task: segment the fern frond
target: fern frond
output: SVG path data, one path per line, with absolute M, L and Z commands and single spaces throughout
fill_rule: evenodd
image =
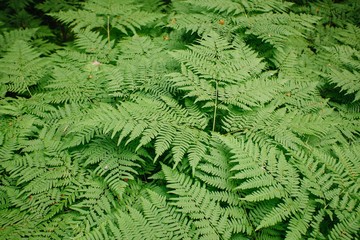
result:
M 23 41 L 27 42 L 34 36 L 38 29 L 34 28 L 30 28 L 32 29 L 15 29 L 10 31 L 2 32 L 0 36 L 0 52 L 5 52 L 17 41 Z
M 349 216 L 344 220 L 334 226 L 329 235 L 329 239 L 333 239 L 333 240 L 341 238 L 344 239 L 348 239 L 350 240 L 355 238 L 353 237 L 358 237 L 359 235 L 360 221 L 360 215 L 357 210 L 354 213 Z
M 299 213 L 295 214 L 295 216 L 291 218 L 289 222 L 287 234 L 285 239 L 300 239 L 298 240 L 303 239 L 307 232 L 309 227 L 311 226 L 311 222 L 313 218 L 313 215 L 315 211 L 315 205 L 311 201 L 307 201 L 308 204 L 302 213 Z
M 68 10 L 66 11 L 59 11 L 58 13 L 54 13 L 48 14 L 51 16 L 66 24 L 68 24 L 73 27 L 73 31 L 77 32 L 78 31 L 83 28 L 91 28 L 89 29 L 97 28 L 101 28 L 101 27 L 106 25 L 106 19 L 103 18 L 98 16 L 93 12 L 89 12 L 85 10 Z
M 212 144 L 208 154 L 203 157 L 203 159 L 197 167 L 197 172 L 196 170 L 195 176 L 202 180 L 206 184 L 217 188 L 223 190 L 232 190 L 235 186 L 229 179 L 231 176 L 230 169 L 230 165 L 228 161 L 230 156 L 225 152 L 221 151 L 222 147 L 217 141 L 216 143 L 216 138 L 209 142 Z
M 189 153 L 189 159 L 192 167 L 195 168 L 201 158 L 200 156 L 205 152 L 208 135 L 200 130 L 205 126 L 200 125 L 203 121 L 199 121 L 190 118 L 190 113 L 173 101 L 165 97 L 160 101 L 145 97 L 136 99 L 136 102 L 125 102 L 116 109 L 107 104 L 102 104 L 99 108 L 95 108 L 84 116 L 84 122 L 80 122 L 74 126 L 69 130 L 69 134 L 75 134 L 75 137 L 70 140 L 68 148 L 90 140 L 94 136 L 95 132 L 102 132 L 105 134 L 111 134 L 112 138 L 116 137 L 119 145 L 127 138 L 126 142 L 128 143 L 135 140 L 139 141 L 138 149 L 155 139 L 154 143 L 156 156 L 155 160 L 165 153 L 168 150 L 173 149 L 175 164 L 179 163 L 183 157 L 185 153 Z
M 280 14 L 269 13 L 253 16 L 248 19 L 245 17 L 240 17 L 236 19 L 239 27 L 247 29 L 245 33 L 249 35 L 251 34 L 255 35 L 274 46 L 278 50 L 284 49 L 288 40 L 292 37 L 300 38 L 301 39 L 306 36 L 306 32 L 310 29 L 314 29 L 314 25 L 319 19 L 310 15 L 306 15 L 285 14 L 286 13 Z
M 140 157 L 131 151 L 124 148 L 123 150 L 119 150 L 115 143 L 109 139 L 99 139 L 95 139 L 89 144 L 89 148 L 82 149 L 74 154 L 77 160 L 83 162 L 85 166 L 90 168 L 94 166 L 94 174 L 102 178 L 114 195 L 121 199 L 127 185 L 126 181 L 134 179 L 133 175 L 138 175 L 137 169 L 143 161 Z
M 175 194 L 177 197 L 172 198 L 171 204 L 177 207 L 181 213 L 186 214 L 193 221 L 192 224 L 195 228 L 195 236 L 200 239 L 216 239 L 220 236 L 226 236 L 233 231 L 238 232 L 239 229 L 234 229 L 231 225 L 231 221 L 242 221 L 247 222 L 246 217 L 242 215 L 238 216 L 232 215 L 215 200 L 211 196 L 206 188 L 202 187 L 198 182 L 193 182 L 190 178 L 183 174 L 181 174 L 174 170 L 172 170 L 163 164 L 162 168 L 168 183 L 167 187 L 171 189 L 170 193 Z M 245 232 L 249 231 L 249 226 L 242 229 Z M 225 231 L 229 229 L 230 232 Z
M 52 74 L 52 78 L 46 86 L 51 96 L 49 99 L 52 103 L 79 103 L 79 104 L 87 102 L 96 101 L 96 99 L 102 99 L 107 98 L 107 94 L 105 92 L 106 83 L 99 68 L 100 63 L 96 60 L 91 61 L 93 62 L 89 62 L 84 66 L 83 64 L 83 71 L 79 71 L 78 69 L 69 69 L 62 66 L 54 67 Z
M 88 29 L 83 29 L 85 30 L 79 30 L 79 31 L 76 35 L 77 38 L 74 43 L 81 49 L 85 50 L 86 53 L 93 54 L 95 59 L 97 59 L 100 61 L 109 61 L 108 59 L 112 59 L 111 55 L 113 56 L 117 53 L 113 51 L 113 49 L 115 41 L 104 38 L 103 37 L 100 33 L 94 32 Z
M 73 27 L 73 31 L 78 32 L 82 29 L 87 28 L 91 30 L 97 28 L 99 29 L 104 28 L 104 29 L 115 28 L 128 35 L 128 30 L 135 34 L 136 30 L 150 23 L 152 23 L 156 20 L 161 17 L 161 14 L 142 11 L 140 11 L 139 6 L 135 1 L 131 0 L 123 1 L 121 2 L 113 0 L 101 0 L 95 1 L 93 0 L 85 2 L 82 10 L 76 10 L 61 11 L 57 13 L 51 13 L 50 15 L 67 24 L 69 24 Z
M 251 0 L 246 3 L 247 7 L 248 7 L 248 11 L 257 12 L 286 12 L 293 4 L 294 3 L 288 2 L 284 2 L 277 0 L 264 1 L 258 0 Z
M 354 101 L 356 101 L 360 100 L 360 81 L 359 83 L 360 72 L 355 71 L 351 72 L 347 70 L 340 71 L 336 70 L 331 70 L 330 77 L 330 82 L 336 84 L 337 87 L 341 88 L 341 90 L 346 92 L 346 94 L 355 94 Z
M 188 98 L 194 99 L 194 103 L 198 104 L 208 112 L 213 115 L 213 130 L 215 130 L 216 121 L 218 116 L 218 110 L 223 110 L 221 114 L 225 115 L 229 104 L 247 109 L 263 104 L 271 100 L 278 91 L 280 86 L 269 82 L 274 89 L 269 90 L 269 87 L 265 92 L 259 93 L 258 98 L 248 96 L 246 92 L 253 93 L 251 89 L 259 89 L 266 81 L 259 77 L 259 81 L 252 79 L 263 70 L 264 66 L 261 60 L 247 45 L 240 40 L 236 41 L 232 44 L 214 32 L 208 35 L 204 35 L 204 39 L 200 41 L 200 45 L 191 46 L 189 50 L 183 50 L 177 51 L 171 54 L 182 64 L 181 73 L 175 73 L 169 74 L 169 81 L 180 90 L 185 92 Z
M 46 73 L 45 69 L 48 63 L 46 59 L 40 57 L 41 54 L 37 52 L 34 48 L 30 47 L 25 41 L 19 40 L 14 43 L 9 49 L 2 59 L 0 59 L 0 82 L 6 85 L 7 91 L 9 91 L 24 94 L 24 93 L 31 94 L 29 87 L 37 84 L 43 78 Z
M 313 150 L 314 154 L 313 156 L 297 156 L 293 154 L 296 159 L 296 166 L 306 178 L 303 181 L 303 188 L 308 190 L 313 196 L 317 196 L 316 202 L 322 206 L 327 205 L 329 206 L 326 213 L 321 211 L 316 213 L 314 217 L 314 230 L 313 235 L 318 237 L 323 234 L 319 233 L 319 228 L 322 222 L 326 222 L 326 215 L 339 219 L 339 226 L 346 225 L 350 216 L 354 216 L 354 210 L 356 213 L 356 204 L 359 200 L 354 196 L 358 194 L 359 188 L 351 186 L 358 186 L 357 180 L 353 180 L 348 174 L 347 170 L 352 170 L 340 167 L 342 161 L 340 159 L 344 157 L 345 151 L 336 147 L 339 156 L 335 157 L 325 152 L 321 152 L 317 150 Z M 327 234 L 331 231 L 335 233 L 337 227 L 333 226 L 327 233 Z M 301 163 L 297 161 L 301 159 Z M 349 151 L 348 154 L 352 154 Z
M 206 15 L 198 13 L 189 14 L 183 13 L 177 13 L 170 21 L 169 19 L 169 23 L 167 26 L 177 30 L 184 30 L 193 34 L 193 33 L 204 34 L 211 32 L 216 25 L 218 20 L 218 16 L 214 14 L 210 14 Z
M 360 8 L 360 4 L 350 1 L 345 1 L 340 4 L 339 2 L 334 2 L 325 0 L 321 0 L 313 3 L 309 8 L 308 12 L 318 16 L 322 17 L 322 24 L 324 25 L 326 24 L 335 26 L 342 27 L 348 23 L 352 23 L 355 24 L 358 19 L 357 11 L 358 12 Z
M 183 217 L 182 214 L 176 212 L 176 208 L 170 206 L 170 204 L 166 202 L 166 198 L 152 191 L 148 191 L 150 199 L 148 200 L 144 199 L 142 201 L 145 217 L 150 221 L 151 221 L 153 226 L 157 226 L 158 232 L 166 232 L 161 235 L 166 237 L 164 238 L 171 239 L 190 239 L 193 233 L 191 229 L 191 221 Z
M 360 32 L 360 28 L 357 26 L 349 23 L 348 25 L 347 23 L 346 29 L 340 29 L 338 30 L 338 34 L 334 36 L 335 38 L 341 42 L 350 46 L 360 51 L 360 43 L 359 45 L 360 40 L 359 38 Z
M 148 94 L 160 99 L 163 96 L 165 96 L 175 92 L 174 87 L 166 81 L 164 79 L 164 75 L 169 72 L 169 66 L 162 59 L 168 59 L 169 55 L 158 50 L 163 48 L 155 41 L 145 37 L 133 36 L 135 37 L 125 39 L 118 44 L 121 46 L 120 50 L 122 53 L 118 60 L 116 67 L 107 66 L 105 73 L 108 80 L 108 90 L 112 96 L 121 97 L 125 99 L 134 98 L 139 92 Z
M 360 70 L 359 57 L 359 52 L 355 49 L 345 45 L 337 45 L 330 47 L 324 47 L 324 48 L 320 55 L 320 64 L 325 64 L 320 67 L 323 71 L 322 75 L 329 83 L 333 84 L 341 90 L 344 94 L 353 95 L 352 97 L 353 101 L 358 101 L 360 96 L 359 89 L 360 85 L 358 79 Z M 333 61 L 335 57 L 336 61 Z
M 222 1 L 222 2 L 211 0 L 206 0 L 194 1 L 188 0 L 190 1 L 185 1 L 185 3 L 189 3 L 191 5 L 198 7 L 204 8 L 210 11 L 212 11 L 220 13 L 225 13 L 232 16 L 240 14 L 245 13 L 245 9 L 243 5 L 240 3 L 234 2 L 230 0 Z
M 274 82 L 274 79 L 269 79 L 265 76 L 261 76 L 258 78 L 253 78 L 252 81 L 248 81 L 241 85 L 235 88 L 233 85 L 229 85 L 219 90 L 219 99 L 225 103 L 240 107 L 242 109 L 246 110 L 250 110 L 256 107 L 262 106 L 267 103 L 274 99 L 275 96 L 282 90 L 282 86 L 281 82 Z

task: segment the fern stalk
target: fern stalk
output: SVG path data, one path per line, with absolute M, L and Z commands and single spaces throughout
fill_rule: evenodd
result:
M 216 79 L 215 93 L 214 108 L 213 120 L 212 131 L 215 131 L 216 121 L 217 110 L 218 100 L 218 82 Z
M 110 37 L 110 17 L 108 14 L 107 19 L 107 34 L 108 46 L 109 52 L 111 48 Z

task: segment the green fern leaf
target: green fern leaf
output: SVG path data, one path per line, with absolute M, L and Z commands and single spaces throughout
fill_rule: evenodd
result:
M 19 93 L 24 93 L 31 94 L 29 87 L 37 84 L 44 76 L 46 72 L 44 71 L 48 62 L 44 58 L 40 58 L 40 54 L 35 49 L 31 47 L 24 41 L 19 40 L 14 43 L 9 49 L 2 59 L 0 59 L 0 82 L 6 85 L 8 91 Z

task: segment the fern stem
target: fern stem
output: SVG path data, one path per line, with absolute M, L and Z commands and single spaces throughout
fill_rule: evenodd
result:
M 32 92 L 31 94 L 29 87 L 28 89 L 28 85 L 26 88 L 28 93 L 29 93 L 30 97 L 32 97 Z
M 108 46 L 109 51 L 111 47 L 110 46 L 110 17 L 108 14 L 107 19 L 107 34 Z
M 212 131 L 215 131 L 216 121 L 217 110 L 218 100 L 218 81 L 216 80 L 215 98 L 214 103 L 214 107 L 213 122 Z

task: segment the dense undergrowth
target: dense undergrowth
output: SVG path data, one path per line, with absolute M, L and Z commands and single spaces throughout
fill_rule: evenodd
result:
M 203 0 L 111 0 L 59 1 L 21 0 L 0 3 L 0 190 L 0 239 L 257 239 L 359 239 L 360 213 L 359 198 L 360 179 L 360 24 L 359 17 L 360 5 L 357 1 Z

